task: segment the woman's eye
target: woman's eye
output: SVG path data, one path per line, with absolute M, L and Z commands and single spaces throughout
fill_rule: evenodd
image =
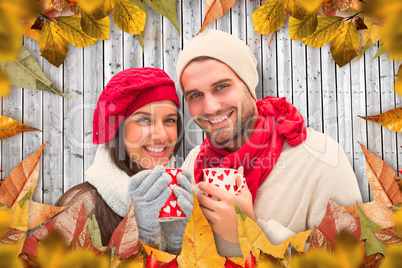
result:
M 142 123 L 147 123 L 151 121 L 147 118 L 139 118 L 138 117 L 137 122 Z

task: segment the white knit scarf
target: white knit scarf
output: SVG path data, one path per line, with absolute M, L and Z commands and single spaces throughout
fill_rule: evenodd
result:
M 115 166 L 109 156 L 108 152 L 103 145 L 99 145 L 97 150 L 93 164 L 85 172 L 86 178 L 84 179 L 96 188 L 98 192 L 109 207 L 117 214 L 124 218 L 128 211 L 129 206 L 126 202 L 126 198 L 129 182 L 131 178 L 127 173 Z M 174 168 L 175 160 L 173 155 L 169 160 L 166 166 L 168 168 Z

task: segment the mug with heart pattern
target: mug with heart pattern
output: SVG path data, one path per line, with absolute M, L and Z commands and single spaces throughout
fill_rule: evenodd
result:
M 246 179 L 245 179 L 244 175 L 238 173 L 237 169 L 223 168 L 209 168 L 203 169 L 204 177 L 204 181 L 214 185 L 220 188 L 228 191 L 231 193 L 238 195 L 244 187 L 246 183 Z M 241 183 L 239 187 L 237 187 L 236 180 L 238 176 L 241 176 Z M 210 197 L 212 196 L 206 193 L 204 193 Z
M 180 208 L 177 203 L 177 197 L 175 196 L 173 192 L 172 193 L 169 197 L 164 205 L 161 209 L 159 216 L 159 221 L 162 222 L 175 221 L 184 219 L 185 217 L 184 213 Z M 178 185 L 177 180 L 177 175 L 183 170 L 179 169 L 166 169 L 165 172 L 169 174 L 173 180 L 169 183 L 168 187 L 169 187 L 173 190 L 172 186 L 174 185 Z

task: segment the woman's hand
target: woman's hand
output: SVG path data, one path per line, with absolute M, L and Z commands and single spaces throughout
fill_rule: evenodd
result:
M 127 195 L 127 203 L 130 204 L 132 199 L 134 203 L 134 211 L 139 231 L 139 240 L 140 240 L 147 244 L 157 244 L 160 229 L 159 216 L 160 211 L 163 206 L 173 191 L 167 186 L 171 181 L 171 177 L 166 173 L 164 167 L 160 166 L 157 166 L 153 169 L 139 172 L 132 177 L 129 183 Z
M 241 211 L 254 221 L 258 220 L 257 219 L 254 214 L 252 199 L 252 196 L 250 191 L 246 183 L 245 185 L 239 194 L 234 196 L 233 198 L 233 202 L 238 206 Z M 238 187 L 240 186 L 241 182 L 241 178 L 239 175 L 236 179 L 236 183 Z M 238 174 L 243 174 L 243 167 L 241 167 L 237 170 L 239 170 Z
M 194 201 L 194 198 L 192 190 L 191 177 L 191 173 L 185 170 L 177 175 L 177 179 L 178 185 L 174 185 L 173 189 L 174 193 L 177 198 L 177 203 L 185 215 L 185 219 L 177 221 L 171 222 L 162 222 L 160 223 L 167 247 L 167 251 L 172 252 L 176 252 L 181 250 L 182 246 L 183 236 L 188 220 L 192 213 Z

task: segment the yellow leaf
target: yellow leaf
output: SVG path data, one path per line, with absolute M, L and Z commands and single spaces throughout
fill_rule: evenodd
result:
M 66 33 L 68 41 L 72 44 L 77 47 L 86 47 L 95 44 L 97 40 L 96 39 L 89 36 L 83 32 L 81 25 L 81 16 L 73 15 L 75 16 L 71 16 L 57 17 L 56 19 L 59 25 Z
M 383 36 L 382 40 L 384 41 L 384 47 L 388 53 L 390 58 L 396 60 L 402 60 L 402 26 L 401 28 L 402 22 L 402 6 L 399 13 L 393 14 L 388 15 L 385 20 L 383 30 L 382 32 Z
M 27 231 L 28 227 L 28 216 L 29 206 L 35 185 L 24 197 L 23 199 L 13 205 L 10 211 L 12 215 L 12 222 L 11 227 L 19 230 L 26 231 Z
M 19 163 L 11 172 L 6 178 L 1 185 L 0 190 L 0 203 L 12 207 L 16 203 L 20 201 L 32 188 L 36 186 L 38 178 L 39 172 L 39 163 L 42 152 L 46 143 L 45 143 L 34 153 Z
M 301 3 L 301 1 L 297 0 L 283 0 L 283 3 L 288 13 L 294 18 L 301 20 L 307 15 L 307 11 Z
M 17 59 L 18 55 L 19 48 L 21 47 L 21 39 L 24 29 L 24 28 L 17 18 L 7 13 L 0 9 L 0 34 L 1 38 L 0 45 L 0 61 L 13 61 Z
M 96 268 L 109 268 L 109 262 L 108 258 L 104 255 L 105 256 L 96 255 L 93 250 L 87 249 L 82 249 L 78 250 L 75 250 L 70 252 L 70 254 L 66 255 L 63 261 L 63 263 L 62 267 L 75 267 Z
M 307 37 L 311 35 L 315 32 L 317 28 L 318 22 L 317 16 L 318 10 L 316 10 L 316 11 L 307 15 L 301 20 L 291 17 L 290 16 L 289 23 L 289 34 L 291 39 L 294 40 L 299 40 L 303 38 Z
M 399 67 L 398 73 L 396 75 L 395 88 L 395 92 L 400 96 L 402 96 L 402 63 Z
M 244 258 L 248 256 L 251 251 L 258 261 L 260 257 L 260 250 L 265 253 L 269 254 L 276 258 L 283 258 L 286 250 L 290 242 L 294 248 L 299 251 L 303 251 L 306 241 L 312 231 L 308 230 L 304 232 L 301 232 L 287 239 L 279 245 L 274 245 L 270 243 L 270 242 L 256 222 L 247 217 L 237 208 L 236 209 L 238 220 L 238 232 L 240 245 L 242 252 Z
M 68 249 L 65 241 L 62 234 L 57 231 L 52 231 L 43 238 L 38 243 L 36 256 L 41 268 L 61 268 L 67 255 L 67 251 Z
M 358 56 L 355 61 L 355 62 L 359 60 L 364 54 L 373 44 L 372 40 L 369 37 L 367 40 L 363 41 L 363 42 L 359 50 Z
M 367 177 L 373 196 L 373 201 L 359 205 L 360 208 L 369 219 L 384 228 L 394 226 L 393 219 L 393 214 L 389 207 L 402 202 L 402 193 L 399 189 L 397 181 L 398 177 L 389 165 L 366 149 L 366 147 L 359 143 L 361 146 L 366 159 L 366 167 Z M 357 219 L 359 219 L 356 206 L 350 206 L 346 207 L 340 207 Z
M 146 4 L 160 14 L 166 17 L 175 27 L 180 35 L 180 28 L 177 20 L 176 9 L 176 1 L 174 0 L 143 0 L 142 2 L 146 3 Z M 225 2 L 229 2 L 234 0 L 225 0 Z M 138 0 L 134 2 L 137 2 L 142 0 Z
M 230 10 L 231 7 L 235 4 L 237 0 L 207 0 L 206 3 L 206 12 L 204 20 L 200 30 L 199 33 L 201 33 L 207 26 Z
M 31 201 L 29 206 L 28 215 L 29 216 L 28 221 L 28 230 L 33 228 L 45 222 L 57 214 L 65 209 L 67 207 L 61 207 L 53 206 L 36 202 L 35 201 Z
M 58 68 L 64 61 L 67 55 L 68 49 L 67 35 L 64 30 L 59 27 L 55 22 L 46 22 L 40 32 L 38 42 L 41 54 L 45 58 L 52 64 Z
M 402 109 L 401 107 L 399 108 L 393 109 L 378 115 L 368 116 L 358 116 L 361 118 L 372 121 L 385 127 L 391 130 L 399 132 L 402 132 Z
M 3 236 L 7 231 L 9 227 L 12 223 L 12 215 L 9 209 L 0 208 L 0 237 L 4 237 Z
M 194 202 L 193 211 L 187 224 L 184 234 L 181 255 L 177 258 L 179 267 L 223 267 L 225 263 L 225 258 L 221 257 L 217 252 L 215 242 L 211 228 L 200 208 L 198 200 L 194 194 Z
M 130 1 L 128 0 L 116 0 L 116 4 L 113 11 L 113 19 L 116 25 L 122 30 L 128 33 L 133 34 L 140 34 L 144 29 L 145 25 L 146 13 L 139 7 Z
M 29 37 L 37 41 L 38 41 L 39 37 L 39 30 L 33 29 L 31 29 L 32 25 L 25 25 L 24 34 L 24 35 Z
M 8 95 L 10 93 L 11 87 L 10 85 L 10 81 L 7 74 L 1 68 L 0 70 L 0 97 L 4 97 Z
M 274 32 L 280 28 L 283 25 L 286 18 L 286 11 L 283 4 L 282 4 L 281 0 L 273 0 L 266 3 L 253 12 L 253 19 L 254 29 L 260 34 L 266 34 Z
M 340 268 L 338 265 L 337 260 L 335 256 L 329 252 L 322 249 L 315 249 L 302 256 L 295 256 L 292 262 L 291 268 L 296 268 L 317 267 L 334 268 Z
M 330 46 L 331 54 L 333 58 L 339 67 L 342 67 L 348 63 L 358 54 L 358 50 L 360 45 L 360 35 L 355 26 L 353 22 L 345 22 L 333 32 Z
M 23 132 L 34 131 L 39 131 L 41 130 L 31 127 L 27 126 L 9 117 L 0 115 L 0 140 L 8 138 Z
M 322 3 L 322 0 L 297 0 L 300 4 L 307 12 L 306 14 L 313 12 L 317 9 L 321 7 Z
M 0 266 L 3 267 L 24 268 L 24 266 L 18 256 L 20 253 L 20 251 L 18 251 L 18 247 L 8 244 L 0 244 L 0 257 L 1 255 L 0 262 Z
M 314 47 L 321 47 L 325 45 L 331 40 L 332 34 L 336 28 L 338 28 L 343 18 L 334 16 L 329 16 L 321 15 L 319 16 L 318 17 L 318 25 L 316 31 L 311 35 L 307 37 L 302 39 L 302 42 L 306 45 Z
M 98 20 L 89 13 L 87 13 L 83 10 L 81 8 L 81 25 L 84 32 L 91 37 L 95 38 L 99 40 L 108 40 L 109 35 L 110 23 L 109 17 L 105 17 L 101 19 Z
M 148 255 L 150 255 L 152 251 L 152 253 L 157 259 L 159 261 L 168 263 L 169 262 L 176 258 L 176 255 L 173 255 L 163 251 L 158 250 L 145 244 L 141 241 L 140 241 L 142 245 L 146 251 Z
M 79 8 L 83 10 L 97 20 L 99 20 L 108 16 L 112 10 L 115 4 L 115 0 L 80 0 L 78 4 Z

